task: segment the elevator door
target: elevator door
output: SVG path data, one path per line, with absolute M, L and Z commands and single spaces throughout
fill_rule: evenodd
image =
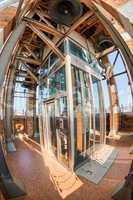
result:
M 73 94 L 74 116 L 74 121 L 75 143 L 75 167 L 79 166 L 81 164 L 88 159 L 88 158 L 95 149 L 96 144 L 102 144 L 104 141 L 104 137 L 105 127 L 103 102 L 102 91 L 101 82 L 99 78 L 88 73 L 73 66 L 72 70 L 73 90 Z
M 52 150 L 52 153 L 53 151 L 56 156 L 57 154 L 57 139 L 56 134 L 55 119 L 55 103 L 53 102 L 49 102 L 51 103 L 47 103 L 47 142 L 49 150 Z
M 89 146 L 89 141 L 90 127 L 90 123 L 91 117 L 90 119 L 91 113 L 91 102 L 90 83 L 89 74 L 73 66 L 72 70 L 73 90 L 73 95 L 74 115 L 74 122 L 75 142 L 75 167 L 79 166 L 82 163 L 87 159 L 87 150 Z

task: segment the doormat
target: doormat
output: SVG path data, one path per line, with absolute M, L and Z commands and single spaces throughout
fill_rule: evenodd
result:
M 115 148 L 108 145 L 97 145 L 94 152 L 94 149 L 90 157 L 90 160 L 84 164 L 76 170 L 76 174 L 85 178 L 91 182 L 98 184 L 102 179 L 108 171 L 116 157 L 118 153 L 118 152 Z

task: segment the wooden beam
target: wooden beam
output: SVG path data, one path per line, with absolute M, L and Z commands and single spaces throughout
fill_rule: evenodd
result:
M 16 59 L 19 60 L 24 61 L 24 62 L 36 65 L 40 65 L 42 63 L 38 61 L 31 58 L 29 58 L 21 56 L 16 56 Z
M 41 49 L 43 47 L 41 45 L 37 45 L 37 44 L 30 43 L 26 41 L 21 40 L 20 43 L 20 45 L 25 45 L 25 44 L 33 48 L 36 48 Z
M 55 28 L 44 16 L 42 12 L 39 10 L 37 10 L 36 13 L 44 23 L 45 23 L 50 27 Z
M 27 71 L 28 75 L 29 73 L 33 79 L 34 79 L 37 84 L 39 84 L 39 80 L 33 72 L 31 71 L 29 66 L 24 62 L 23 61 L 23 65 Z
M 36 59 L 34 60 L 38 60 L 39 59 L 38 58 L 35 54 L 28 46 L 28 45 L 25 44 L 23 45 L 26 50 L 27 48 L 27 51 Z M 39 62 L 40 61 L 38 61 L 38 62 Z
M 95 13 L 91 12 L 93 11 L 89 11 L 86 13 L 75 22 L 66 33 L 65 35 L 68 35 L 73 31 L 81 24 Z
M 62 33 L 58 31 L 54 28 L 44 24 L 44 23 L 38 21 L 27 17 L 24 17 L 23 19 L 30 24 L 32 24 L 40 30 L 41 30 L 45 32 L 56 36 L 57 37 L 61 37 L 64 35 Z
M 53 50 L 53 51 L 60 59 L 64 61 L 65 60 L 65 56 L 63 54 L 56 46 L 45 34 L 37 29 L 34 25 L 30 24 L 30 26 L 28 23 L 28 26 L 31 30 L 37 34 L 40 39 L 42 39 L 42 41 L 46 44 L 47 44 L 48 47 L 52 50 Z
M 96 58 L 98 59 L 114 51 L 116 48 L 117 47 L 113 46 L 99 53 L 96 53 Z

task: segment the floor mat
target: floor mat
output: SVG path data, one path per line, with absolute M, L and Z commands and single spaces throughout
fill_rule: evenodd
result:
M 102 179 L 107 172 L 111 166 L 116 157 L 118 152 L 115 148 L 108 145 L 97 145 L 97 146 L 91 155 L 91 159 L 76 170 L 76 174 L 83 177 L 96 184 L 98 184 Z

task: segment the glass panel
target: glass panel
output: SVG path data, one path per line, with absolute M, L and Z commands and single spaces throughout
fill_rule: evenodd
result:
M 74 114 L 74 120 L 75 140 L 75 161 L 75 165 L 78 165 L 86 159 L 86 151 L 90 145 L 89 143 L 90 123 L 91 101 L 90 103 L 90 86 L 89 75 L 85 72 L 84 72 L 73 66 L 72 67 L 72 78 L 73 90 L 73 94 Z
M 66 90 L 66 86 L 65 75 L 65 71 L 64 67 L 62 68 L 55 73 L 49 76 L 48 80 L 49 96 L 51 96 L 64 91 Z
M 48 78 L 47 83 L 45 83 L 40 87 L 42 98 L 46 98 L 45 99 L 49 97 L 65 91 L 66 91 L 66 85 L 65 70 L 63 66 L 62 68 L 58 70 L 58 71 L 53 74 L 51 74 Z
M 64 53 L 65 51 L 65 49 L 66 45 L 65 47 L 66 43 L 65 41 L 60 45 L 58 46 L 60 47 L 58 47 L 61 52 Z
M 126 73 L 115 77 L 114 76 L 115 80 L 118 94 L 119 105 L 122 113 L 123 112 L 132 112 L 132 107 L 133 103 L 131 90 L 131 86 L 130 86 L 128 77 Z
M 100 111 L 101 113 L 100 107 L 100 103 L 99 88 L 99 80 L 96 78 L 92 76 L 92 87 L 93 101 L 93 105 L 95 116 L 95 142 L 100 142 Z
M 110 103 L 109 90 L 107 80 L 103 80 L 102 83 L 102 87 L 104 88 L 103 91 L 104 103 L 104 107 L 106 114 L 106 130 L 109 134 L 110 128 Z
M 54 53 L 53 52 L 50 56 L 50 67 L 58 60 L 58 56 Z
M 123 60 L 120 54 L 119 54 L 115 63 L 114 69 L 113 70 L 113 74 L 117 74 L 125 71 L 126 70 L 125 67 Z
M 95 71 L 100 73 L 101 71 L 100 65 L 99 64 L 97 60 L 93 54 L 89 52 L 84 48 L 77 45 L 73 42 L 71 41 L 69 41 L 69 45 L 70 53 L 71 53 L 77 57 L 81 59 L 88 64 L 88 67 L 92 68 L 94 71 L 95 69 Z
M 113 69 L 113 74 L 117 74 L 125 71 L 126 70 L 125 68 L 125 64 L 123 59 L 122 58 L 121 53 L 117 50 L 115 51 L 113 51 L 113 52 L 106 55 L 107 56 L 102 57 L 103 64 L 108 66 L 108 62 L 109 63 L 112 65 L 110 66 L 114 66 Z
M 26 111 L 26 98 L 16 97 L 14 99 L 14 116 L 21 115 L 25 115 Z
M 57 139 L 56 135 L 55 122 L 55 104 L 53 103 L 49 103 L 47 106 L 48 123 L 48 131 L 49 139 L 48 143 L 49 141 L 49 146 L 51 146 L 55 155 L 57 154 Z
M 57 138 L 58 142 L 58 157 L 60 161 L 61 159 L 61 163 L 62 162 L 66 165 L 70 164 L 69 163 L 69 145 L 70 137 L 68 127 L 68 122 L 67 105 L 67 97 L 62 97 L 57 100 L 57 104 L 56 121 L 56 129 L 58 140 Z
M 108 58 L 108 60 L 111 64 L 112 66 L 114 62 L 118 52 L 117 50 L 115 51 L 114 51 L 106 55 Z
M 80 73 L 78 68 L 72 67 L 72 72 L 73 90 L 73 95 L 74 113 L 74 121 L 75 139 L 75 147 L 76 151 L 75 154 L 75 159 L 76 165 L 83 161 L 84 160 L 84 156 L 82 154 L 84 150 L 83 141 L 83 114 L 82 97 L 81 88 Z
M 50 60 L 50 68 L 58 59 L 59 61 L 59 57 L 54 53 L 53 53 L 49 56 Z M 64 42 L 60 45 L 58 46 L 60 47 L 58 47 L 61 52 L 64 53 L 64 46 L 65 42 Z
M 84 102 L 84 133 L 86 138 L 85 139 L 85 149 L 88 149 L 90 147 L 90 143 L 89 139 L 91 126 L 91 120 L 90 116 L 91 112 L 91 102 L 90 87 L 90 83 L 89 74 L 88 74 L 84 72 L 83 73 L 83 78 L 84 84 L 83 88 L 84 96 L 83 94 Z

